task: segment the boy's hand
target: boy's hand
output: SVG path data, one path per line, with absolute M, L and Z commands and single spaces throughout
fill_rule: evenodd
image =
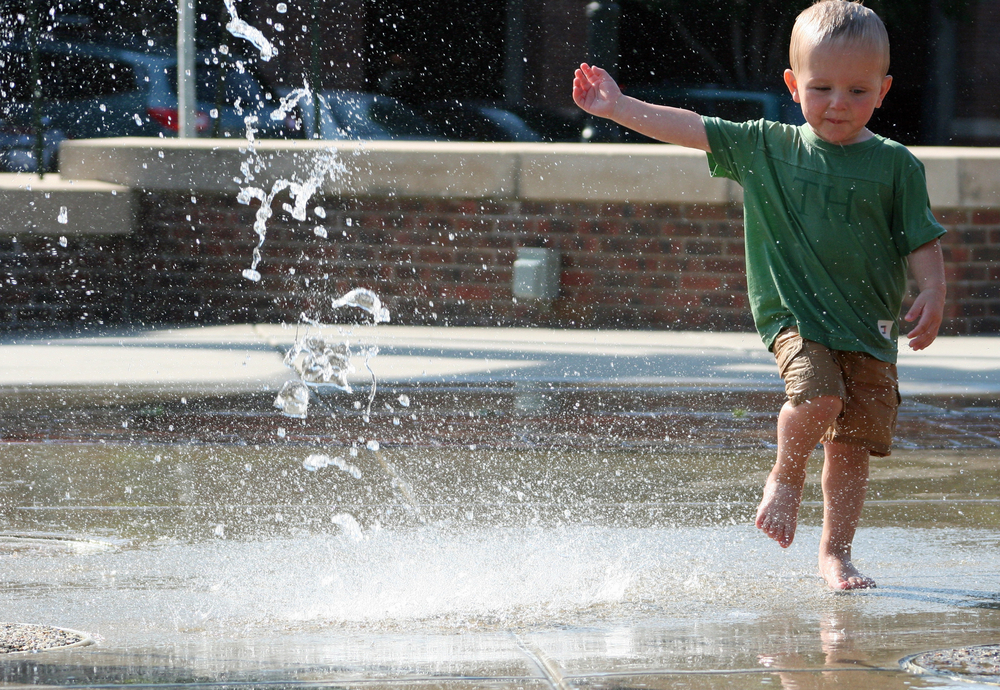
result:
M 592 67 L 586 64 L 581 64 L 580 68 L 576 70 L 573 83 L 573 98 L 576 104 L 587 113 L 604 118 L 611 118 L 618 100 L 622 94 L 614 79 L 604 70 L 598 67 Z
M 945 296 L 943 290 L 933 289 L 927 289 L 920 292 L 904 318 L 909 322 L 918 320 L 917 324 L 907 335 L 911 349 L 917 351 L 928 347 L 936 338 L 943 319 Z
M 908 335 L 910 349 L 921 350 L 927 347 L 935 340 L 943 319 L 945 296 L 947 291 L 941 245 L 939 240 L 934 240 L 919 247 L 909 255 L 908 260 L 912 272 L 917 282 L 920 292 L 904 318 L 908 321 L 918 320 L 917 324 Z

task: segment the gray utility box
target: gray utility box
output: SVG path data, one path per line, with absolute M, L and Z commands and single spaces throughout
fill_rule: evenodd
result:
M 544 248 L 519 248 L 513 267 L 513 295 L 517 298 L 528 299 L 553 300 L 557 298 L 559 293 L 560 265 L 560 256 L 555 250 Z

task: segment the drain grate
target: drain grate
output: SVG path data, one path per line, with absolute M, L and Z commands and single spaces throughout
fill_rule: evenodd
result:
M 1000 685 L 1000 645 L 993 644 L 932 651 L 910 656 L 901 660 L 900 665 L 906 670 L 916 673 L 935 675 L 957 680 L 996 685 Z

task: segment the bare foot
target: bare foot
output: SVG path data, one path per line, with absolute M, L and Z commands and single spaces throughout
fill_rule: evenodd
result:
M 821 555 L 819 559 L 820 574 L 831 589 L 838 591 L 875 588 L 876 584 L 874 580 L 862 574 L 853 564 L 849 556 Z
M 774 479 L 769 477 L 764 488 L 763 497 L 759 506 L 755 522 L 756 527 L 761 530 L 768 536 L 778 542 L 783 548 L 787 548 L 792 542 L 795 535 L 798 513 L 801 501 L 803 486 L 783 484 Z

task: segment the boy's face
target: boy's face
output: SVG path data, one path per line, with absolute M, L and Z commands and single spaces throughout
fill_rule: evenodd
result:
M 815 133 L 823 140 L 834 144 L 847 145 L 866 140 L 873 135 L 865 128 L 876 107 L 880 107 L 893 79 L 882 74 L 878 57 L 873 50 L 855 46 L 827 43 L 805 49 L 799 57 L 798 70 L 785 70 L 784 79 L 796 103 L 800 103 L 804 117 Z

